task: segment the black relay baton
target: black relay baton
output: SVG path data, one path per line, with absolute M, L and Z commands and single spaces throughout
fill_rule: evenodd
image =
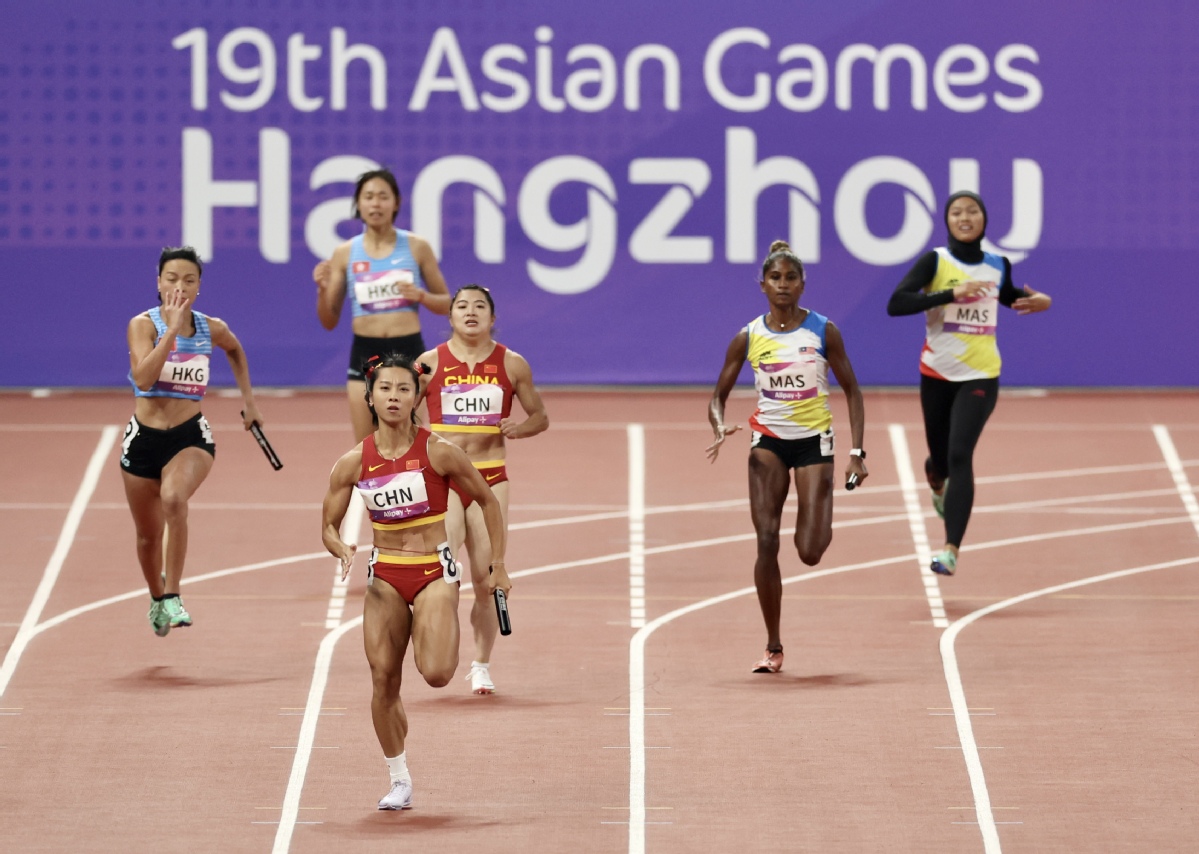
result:
M 509 636 L 512 632 L 512 628 L 505 594 L 502 589 L 497 587 L 493 593 L 494 600 L 497 614 L 500 634 L 504 636 Z
M 274 470 L 280 470 L 283 465 L 258 423 L 256 421 L 251 423 L 250 430 L 255 439 Z M 244 418 L 244 410 L 240 413 Z

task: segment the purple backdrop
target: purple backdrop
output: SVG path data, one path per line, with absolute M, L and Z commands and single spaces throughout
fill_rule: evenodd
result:
M 311 267 L 355 229 L 348 217 L 350 180 L 372 161 L 394 168 L 405 196 L 399 223 L 433 240 L 450 286 L 475 281 L 490 285 L 498 301 L 497 337 L 527 356 L 540 383 L 711 383 L 735 330 L 765 306 L 755 281 L 769 240 L 789 236 L 809 265 L 805 303 L 839 324 L 861 382 L 904 385 L 915 381 L 923 319 L 886 317 L 888 294 L 916 256 L 945 238 L 939 208 L 950 189 L 979 188 L 990 207 L 989 240 L 1016 260 L 1016 278 L 1054 296 L 1051 313 L 1000 319 L 1005 383 L 1027 385 L 1199 385 L 1194 328 L 1199 292 L 1187 285 L 1199 247 L 1199 14 L 1189 0 L 1149 0 L 1137 4 L 901 2 L 599 2 L 280 3 L 48 0 L 8 6 L 0 39 L 0 386 L 112 386 L 126 374 L 125 323 L 154 301 L 154 266 L 160 246 L 190 241 L 211 258 L 198 308 L 226 319 L 247 347 L 256 384 L 341 384 L 348 350 L 348 316 L 332 334 L 316 323 Z M 422 316 L 429 344 L 446 337 L 445 319 Z M 215 380 L 229 381 L 224 359 L 216 359 Z

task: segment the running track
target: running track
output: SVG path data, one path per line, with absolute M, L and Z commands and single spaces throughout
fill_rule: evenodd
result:
M 304 393 L 260 400 L 285 469 L 275 474 L 238 423 L 236 398 L 215 397 L 204 406 L 218 436 L 218 465 L 191 505 L 192 535 L 184 597 L 197 625 L 159 640 L 151 633 L 116 461 L 116 441 L 132 407 L 123 393 L 0 394 L 0 515 L 6 543 L 0 589 L 0 851 L 228 851 L 617 852 L 968 852 L 1191 851 L 1199 837 L 1195 793 L 1199 788 L 1199 504 L 1199 399 L 1192 393 L 1005 393 L 977 452 L 978 501 L 957 577 L 941 580 L 921 569 L 941 534 L 922 485 L 918 402 L 911 392 L 867 394 L 869 483 L 837 495 L 835 539 L 819 568 L 807 568 L 783 545 L 785 671 L 772 677 L 748 673 L 765 640 L 752 585 L 753 542 L 745 498 L 745 432 L 733 436 L 715 466 L 704 461 L 706 391 L 590 393 L 546 391 L 552 427 L 545 435 L 510 445 L 514 635 L 499 640 L 493 671 L 501 693 L 474 698 L 461 678 L 433 691 L 407 662 L 405 692 L 416 809 L 396 814 L 375 811 L 387 778 L 369 720 L 369 679 L 361 647 L 362 558 L 344 589 L 319 541 L 319 506 L 330 465 L 350 445 L 342 394 Z M 730 420 L 744 421 L 752 402 L 742 395 L 730 401 Z

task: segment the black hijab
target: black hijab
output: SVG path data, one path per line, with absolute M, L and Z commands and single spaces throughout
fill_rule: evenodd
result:
M 984 202 L 978 194 L 970 191 L 957 191 L 949 196 L 945 204 L 943 212 L 943 219 L 949 232 L 948 241 L 948 250 L 956 257 L 968 263 L 980 263 L 983 257 L 983 251 L 981 245 L 985 232 L 988 215 Z M 949 229 L 948 213 L 953 202 L 962 198 L 968 198 L 976 202 L 983 214 L 984 220 L 983 232 L 973 241 L 965 242 L 958 240 Z

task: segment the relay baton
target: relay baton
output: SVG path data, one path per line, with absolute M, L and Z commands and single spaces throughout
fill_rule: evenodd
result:
M 493 593 L 499 625 L 500 634 L 506 636 L 510 635 L 512 631 L 509 612 L 505 595 L 502 589 L 497 588 Z
M 283 464 L 267 439 L 259 424 L 255 421 L 250 424 L 250 431 L 274 470 L 278 470 L 282 468 Z M 240 413 L 244 416 L 244 411 Z
M 859 484 L 859 476 L 855 473 L 849 475 L 846 484 L 846 490 L 851 491 L 855 489 Z

